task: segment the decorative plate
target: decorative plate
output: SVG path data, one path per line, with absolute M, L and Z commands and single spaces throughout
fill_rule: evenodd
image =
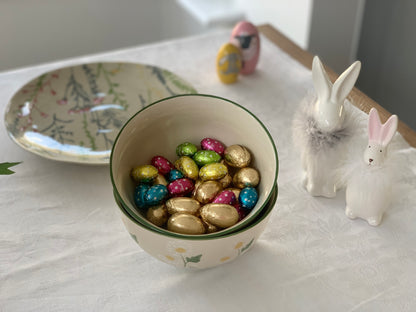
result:
M 196 93 L 195 89 L 188 83 L 171 72 L 158 67 L 131 63 L 91 63 L 55 70 L 44 74 L 27 83 L 10 100 L 5 116 L 5 123 L 9 134 L 14 141 L 26 150 L 47 158 L 61 161 L 90 164 L 108 164 L 113 142 L 122 126 L 134 113 L 153 102 L 172 95 L 188 93 Z

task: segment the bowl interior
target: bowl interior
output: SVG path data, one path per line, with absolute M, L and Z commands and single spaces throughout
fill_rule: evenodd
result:
M 251 152 L 253 157 L 251 166 L 257 169 L 261 176 L 261 181 L 258 187 L 259 199 L 257 204 L 245 219 L 231 227 L 215 233 L 202 235 L 220 236 L 246 226 L 258 214 L 268 201 L 277 179 L 278 161 L 276 149 L 272 138 L 262 123 L 252 114 L 240 105 L 219 97 L 197 94 L 199 95 L 183 95 L 167 98 L 154 103 L 141 110 L 128 121 L 120 132 L 114 144 L 110 160 L 111 176 L 115 194 L 117 195 L 125 208 L 133 212 L 133 217 L 142 224 L 155 230 L 169 235 L 171 232 L 155 226 L 146 220 L 144 216 L 136 208 L 133 200 L 134 184 L 129 175 L 131 169 L 136 166 L 150 163 L 151 158 L 156 155 L 161 155 L 173 162 L 178 158 L 175 152 L 178 145 L 184 142 L 191 142 L 198 146 L 201 140 L 206 137 L 216 138 L 221 141 L 227 146 L 235 144 L 245 145 Z

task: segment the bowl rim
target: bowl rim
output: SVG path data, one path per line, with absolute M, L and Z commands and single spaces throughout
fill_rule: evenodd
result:
M 279 169 L 279 160 L 277 150 L 273 138 L 268 130 L 259 118 L 257 117 L 249 110 L 237 103 L 222 97 L 214 95 L 194 93 L 188 94 L 181 94 L 163 98 L 152 103 L 141 109 L 127 120 L 118 133 L 112 147 L 110 157 L 110 174 L 113 190 L 123 205 L 124 209 L 128 210 L 130 216 L 147 228 L 151 228 L 156 231 L 164 235 L 167 235 L 184 238 L 189 236 L 194 238 L 199 237 L 203 238 L 210 237 L 220 237 L 236 231 L 246 226 L 265 208 L 271 197 L 274 188 L 277 184 L 277 180 Z M 165 229 L 156 226 L 148 222 L 144 222 L 145 218 L 134 213 L 122 198 L 117 188 L 113 174 L 113 161 L 114 151 L 121 135 L 126 127 L 137 115 L 146 110 L 151 108 L 161 102 L 162 102 L 181 97 L 206 97 L 221 100 L 229 103 L 243 110 L 257 121 L 267 135 L 272 146 L 275 157 L 276 165 L 276 169 L 275 171 L 271 190 L 261 207 L 254 212 L 250 217 L 239 222 L 235 225 L 229 228 L 223 229 L 217 232 L 207 234 L 195 235 L 190 235 L 171 232 Z
M 169 235 L 154 230 L 147 227 L 133 218 L 115 197 L 115 201 L 120 211 L 131 221 L 136 225 L 140 227 L 144 230 L 152 232 L 153 234 L 162 236 L 167 238 L 180 239 L 195 241 L 209 241 L 217 239 L 228 238 L 233 236 L 244 232 L 252 228 L 257 225 L 270 215 L 276 205 L 277 200 L 278 196 L 278 186 L 276 183 L 271 192 L 272 197 L 266 206 L 267 209 L 263 211 L 264 213 L 258 217 L 253 220 L 246 226 L 236 231 L 225 234 L 227 235 L 219 236 L 197 235 L 186 235 L 177 237 Z

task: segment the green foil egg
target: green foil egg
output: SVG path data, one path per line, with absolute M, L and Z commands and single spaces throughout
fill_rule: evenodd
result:
M 221 156 L 219 154 L 214 151 L 208 150 L 202 150 L 198 151 L 194 154 L 193 159 L 196 163 L 197 165 L 201 167 L 208 164 L 212 163 L 216 163 L 220 161 L 221 160 Z
M 196 146 L 188 141 L 177 146 L 176 150 L 176 154 L 179 156 L 187 156 L 192 157 L 197 151 L 198 150 Z

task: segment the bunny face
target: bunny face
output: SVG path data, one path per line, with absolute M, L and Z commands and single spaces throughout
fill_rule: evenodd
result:
M 314 117 L 320 129 L 326 132 L 331 132 L 342 128 L 345 117 L 344 107 L 343 104 L 346 98 L 354 86 L 360 72 L 361 64 L 359 61 L 354 62 L 347 70 L 343 72 L 333 84 L 331 82 L 318 56 L 315 56 L 312 64 L 312 76 L 314 85 L 318 98 L 314 108 Z
M 383 163 L 385 158 L 387 154 L 387 148 L 381 144 L 377 142 L 373 141 L 370 141 L 367 148 L 364 153 L 364 160 L 367 165 L 374 166 L 379 166 Z

